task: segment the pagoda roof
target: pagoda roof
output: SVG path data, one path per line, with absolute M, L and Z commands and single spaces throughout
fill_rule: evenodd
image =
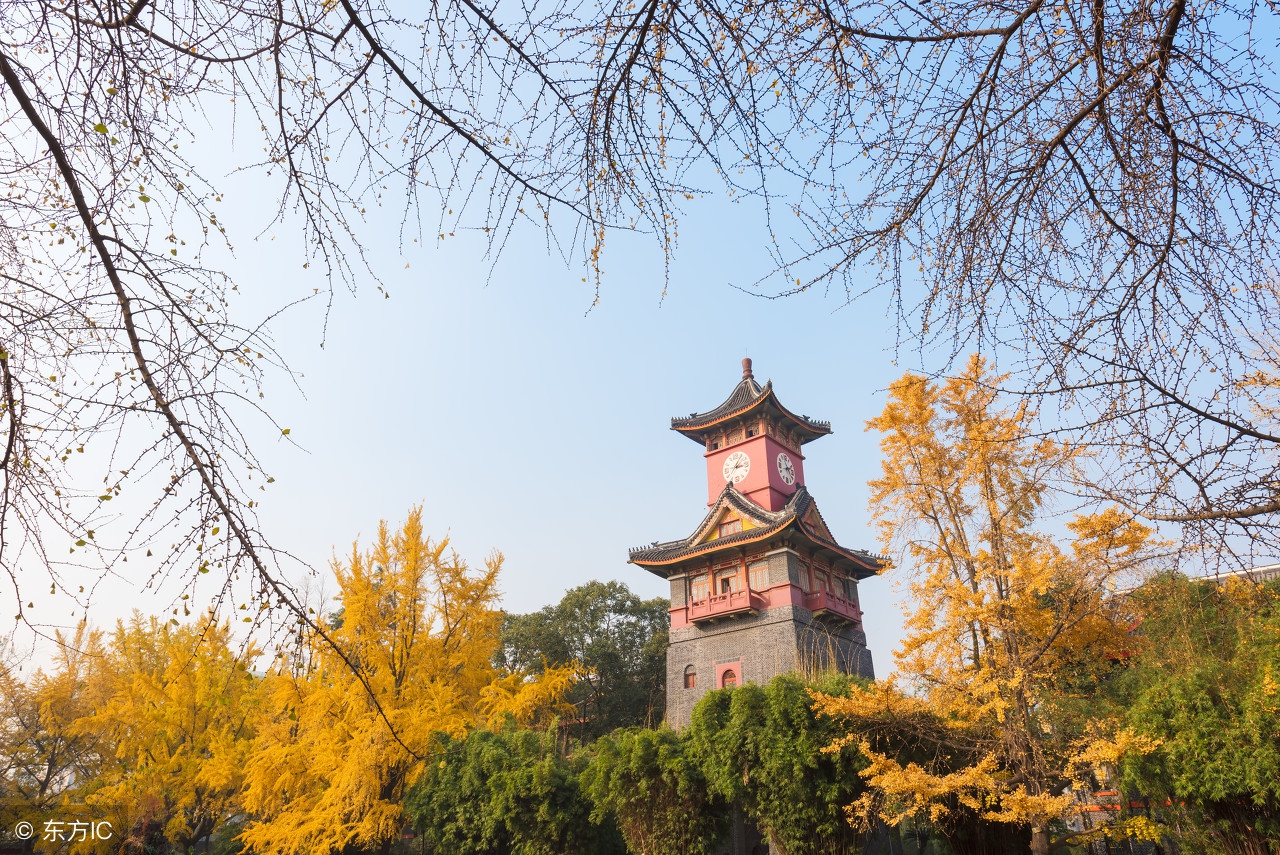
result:
M 764 541 L 792 529 L 815 548 L 832 554 L 833 559 L 851 564 L 854 578 L 863 579 L 875 574 L 887 564 L 884 558 L 862 550 L 850 550 L 835 542 L 812 497 L 802 484 L 779 511 L 770 511 L 757 504 L 738 491 L 732 483 L 727 483 L 707 515 L 691 535 L 686 538 L 630 549 L 628 562 L 639 565 L 665 578 L 687 561 L 728 549 Z M 753 526 L 723 537 L 709 538 L 727 508 L 752 522 Z
M 807 416 L 794 414 L 780 403 L 769 380 L 764 386 L 758 384 L 751 373 L 750 360 L 744 360 L 744 376 L 725 401 L 715 408 L 704 413 L 694 413 L 687 417 L 672 417 L 671 428 L 700 443 L 704 443 L 708 431 L 728 421 L 745 416 L 758 410 L 767 411 L 781 421 L 791 422 L 800 438 L 800 443 L 803 444 L 833 432 L 828 422 L 811 419 Z

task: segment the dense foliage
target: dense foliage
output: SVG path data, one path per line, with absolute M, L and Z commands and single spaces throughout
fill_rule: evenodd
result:
M 296 656 L 280 658 L 263 683 L 267 709 L 248 766 L 244 805 L 255 818 L 242 837 L 253 851 L 286 855 L 298 850 L 329 851 L 351 846 L 374 849 L 398 838 L 403 823 L 402 800 L 406 789 L 428 766 L 441 732 L 461 735 L 467 728 L 517 715 L 532 723 L 540 712 L 556 708 L 573 675 L 569 669 L 550 669 L 538 679 L 522 683 L 492 666 L 501 616 L 496 605 L 501 556 L 494 555 L 480 571 L 473 570 L 443 542 L 429 539 L 422 528 L 420 510 L 414 510 L 400 530 L 393 532 L 384 522 L 370 551 L 354 546 L 346 562 L 334 562 L 343 606 L 341 620 L 325 637 L 307 636 Z
M 728 829 L 728 805 L 711 790 L 701 768 L 690 755 L 686 738 L 665 726 L 658 729 L 626 729 L 604 736 L 594 744 L 591 762 L 582 775 L 582 783 L 594 805 L 592 817 L 598 821 L 612 815 L 624 835 L 629 851 L 637 855 L 704 855 Z
M 443 738 L 439 760 L 430 764 L 406 797 L 406 812 L 431 851 L 459 855 L 609 855 L 623 852 L 622 840 L 609 814 L 592 815 L 592 807 L 577 778 L 585 762 L 581 757 L 565 756 L 559 749 L 554 731 L 533 731 L 509 727 L 496 732 L 477 729 L 462 739 Z
M 811 688 L 833 697 L 845 696 L 856 683 L 845 675 L 829 675 L 811 686 L 796 675 L 782 675 L 763 686 L 748 684 L 737 688 L 711 692 L 695 706 L 689 731 L 690 749 L 700 765 L 712 791 L 739 808 L 785 855 L 844 855 L 860 851 L 865 838 L 848 822 L 844 809 L 865 790 L 859 774 L 867 762 L 853 745 L 825 751 L 843 731 L 837 724 L 816 714 Z
M 665 707 L 666 652 L 669 622 L 666 599 L 642 600 L 620 583 L 593 581 L 568 591 L 559 603 L 528 615 L 504 615 L 500 648 L 496 661 L 499 666 L 522 673 L 541 673 L 545 667 L 561 667 L 575 663 L 581 666 L 580 679 L 570 690 L 568 699 L 576 708 L 576 720 L 570 723 L 574 737 L 590 740 L 618 728 L 637 725 L 656 726 L 662 719 Z
M 782 855 L 840 855 L 913 850 L 941 855 L 1016 855 L 1033 845 L 1061 852 L 1107 836 L 1223 855 L 1275 855 L 1280 834 L 1280 582 L 1204 581 L 1165 572 L 1122 590 L 1120 571 L 1151 561 L 1145 531 L 1107 513 L 1077 519 L 1069 554 L 1029 527 L 1039 501 L 1013 418 L 993 412 L 978 383 L 943 390 L 914 382 L 895 386 L 882 428 L 913 435 L 879 483 L 887 531 L 904 534 L 924 584 L 894 679 L 874 684 L 834 673 L 807 680 L 797 675 L 706 693 L 685 731 L 631 725 L 601 733 L 611 716 L 655 716 L 652 685 L 661 678 L 665 603 L 640 601 L 618 584 L 587 584 L 536 615 L 506 616 L 494 607 L 499 558 L 477 571 L 423 532 L 418 514 L 335 565 L 338 609 L 317 624 L 327 641 L 303 632 L 262 674 L 253 668 L 261 654 L 210 613 L 186 621 L 135 616 L 107 633 L 82 625 L 60 642 L 52 665 L 24 676 L 23 663 L 0 659 L 0 820 L 109 819 L 116 837 L 77 847 L 87 853 L 389 853 L 410 821 L 426 851 L 490 855 L 704 855 L 755 829 Z M 930 498 L 961 507 L 964 526 L 919 522 Z M 1119 806 L 1081 821 L 1080 799 Z M 53 851 L 34 839 L 24 851 Z
M 92 670 L 105 654 L 101 634 L 81 622 L 70 637 L 59 637 L 58 654 L 49 671 L 41 669 L 23 680 L 18 662 L 0 658 L 0 838 L 18 822 L 31 816 L 42 817 L 62 801 L 67 782 L 90 780 L 96 773 L 107 747 L 100 748 L 92 737 L 76 725 L 93 710 L 81 689 L 91 677 Z M 8 652 L 0 647 L 0 656 Z
M 1075 473 L 1080 451 L 1047 438 L 1031 439 L 1033 414 L 1026 406 L 1001 410 L 997 391 L 1004 378 L 989 373 L 984 359 L 973 357 L 962 375 L 938 384 L 910 373 L 892 385 L 885 411 L 867 424 L 882 433 L 882 476 L 869 484 L 883 545 L 911 568 L 911 605 L 896 678 L 822 702 L 825 713 L 850 718 L 850 735 L 872 762 L 865 774 L 872 790 L 856 807 L 864 815 L 876 814 L 892 824 L 922 814 L 939 821 L 959 805 L 986 820 L 1031 828 L 1033 852 L 1049 855 L 1053 824 L 1073 807 L 1067 788 L 1081 762 L 1081 739 L 1110 736 L 1088 732 L 1082 719 L 1064 713 L 1075 708 L 1072 686 L 1109 667 L 1108 662 L 1131 646 L 1126 633 L 1132 622 L 1124 600 L 1110 592 L 1137 577 L 1154 558 L 1149 529 L 1118 509 L 1076 515 L 1066 523 L 1073 537 L 1066 550 L 1044 531 L 1040 519 L 1049 489 Z M 932 732 L 937 748 L 929 762 L 917 765 L 871 745 L 863 722 L 931 717 L 947 725 Z
M 281 646 L 265 675 L 252 671 L 261 651 L 236 639 L 228 623 L 207 615 L 187 623 L 137 615 L 106 635 L 83 626 L 60 644 L 54 664 L 22 680 L 21 663 L 0 661 L 0 810 L 9 830 L 17 821 L 78 820 L 83 812 L 112 824 L 111 839 L 76 843 L 86 850 L 161 853 L 228 844 L 232 835 L 253 852 L 385 851 L 401 837 L 403 792 L 428 766 L 446 732 L 460 737 L 472 728 L 512 721 L 528 725 L 547 721 L 565 709 L 562 697 L 575 676 L 572 668 L 549 668 L 536 676 L 494 667 L 501 616 L 495 605 L 500 555 L 478 571 L 424 532 L 418 510 L 397 530 L 383 524 L 370 551 L 353 547 L 347 561 L 336 562 L 338 616 L 301 628 L 295 644 Z
M 1180 824 L 1196 832 L 1188 844 L 1238 855 L 1267 855 L 1280 847 L 1280 582 L 1263 585 L 1232 579 L 1223 584 L 1171 575 L 1151 580 L 1132 596 L 1142 617 L 1139 632 L 1146 643 L 1128 678 L 1122 716 L 1132 730 L 1158 743 L 1152 752 L 1127 754 L 1120 765 L 1119 785 L 1127 795 L 1170 807 Z
M 853 685 L 853 678 L 831 674 L 813 683 L 785 674 L 763 686 L 751 685 L 711 692 L 695 707 L 692 727 L 680 733 L 667 729 L 622 728 L 576 750 L 557 750 L 557 740 L 545 732 L 508 728 L 498 732 L 475 730 L 464 739 L 447 741 L 443 758 L 430 765 L 407 799 L 408 812 L 431 847 L 464 855 L 487 855 L 508 852 L 578 851 L 591 839 L 600 852 L 616 826 L 632 855 L 694 855 L 714 851 L 743 820 L 760 830 L 776 850 L 790 855 L 844 855 L 861 851 L 869 836 L 849 824 L 844 807 L 865 788 L 856 772 L 867 764 L 854 746 L 831 752 L 827 747 L 842 732 L 836 722 L 815 715 L 813 689 L 838 697 Z
M 247 670 L 244 657 L 258 654 L 254 647 L 236 649 L 229 626 L 208 615 L 186 624 L 135 615 L 106 636 L 81 624 L 59 649 L 59 656 L 49 673 L 40 668 L 28 682 L 17 681 L 14 668 L 0 670 L 0 686 L 5 705 L 0 714 L 0 776 L 15 797 L 0 812 L 8 829 L 21 819 L 43 828 L 43 821 L 108 821 L 114 841 L 79 841 L 85 849 L 189 850 L 198 841 L 217 831 L 238 808 L 244 766 L 258 715 L 257 681 Z
M 244 767 L 259 716 L 257 683 L 245 664 L 257 655 L 256 647 L 239 648 L 227 623 L 217 623 L 211 615 L 195 623 L 181 625 L 136 615 L 127 623 L 119 624 L 107 640 L 105 657 L 97 662 L 83 688 L 88 714 L 77 722 L 72 731 L 92 737 L 101 763 L 80 794 L 95 814 L 108 817 L 140 848 L 157 848 L 167 842 L 180 851 L 190 850 L 237 811 L 244 780 Z

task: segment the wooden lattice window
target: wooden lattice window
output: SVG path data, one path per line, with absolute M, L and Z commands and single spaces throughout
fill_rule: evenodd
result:
M 735 533 L 742 531 L 742 521 L 739 519 L 722 522 L 718 525 L 718 536 L 722 538 Z
M 708 573 L 701 573 L 690 578 L 690 598 L 691 602 L 700 602 L 708 599 L 710 592 L 710 581 Z
M 751 563 L 748 567 L 749 586 L 752 590 L 761 591 L 767 586 L 767 579 L 768 561 L 762 560 Z

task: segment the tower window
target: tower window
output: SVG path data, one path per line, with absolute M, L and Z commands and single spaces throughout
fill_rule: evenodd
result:
M 708 599 L 710 592 L 709 575 L 704 573 L 693 576 L 690 580 L 690 598 L 691 602 L 700 602 Z
M 749 581 L 750 589 L 758 591 L 763 590 L 767 583 L 767 577 L 768 561 L 757 561 L 750 564 L 748 568 Z
M 684 670 L 684 688 L 688 689 L 692 689 L 696 687 L 696 670 L 694 665 L 688 665 Z
M 716 574 L 716 592 L 722 595 L 728 594 L 738 589 L 738 571 L 735 569 L 720 570 Z
M 734 670 L 727 670 L 723 672 L 721 679 L 721 688 L 735 688 L 738 684 L 738 676 Z
M 723 537 L 742 531 L 742 524 L 741 520 L 732 520 L 720 523 L 718 530 L 718 536 Z

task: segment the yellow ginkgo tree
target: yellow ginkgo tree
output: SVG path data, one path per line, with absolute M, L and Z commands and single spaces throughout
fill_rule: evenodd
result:
M 883 475 L 872 483 L 871 507 L 885 545 L 910 575 L 911 607 L 902 648 L 897 652 L 897 676 L 841 698 L 819 698 L 822 711 L 848 720 L 849 733 L 840 744 L 858 743 L 871 762 L 863 774 L 870 788 L 852 812 L 896 823 L 913 816 L 944 827 L 962 813 L 982 824 L 1030 830 L 1031 852 L 1046 855 L 1052 846 L 1051 825 L 1071 812 L 1073 798 L 1067 787 L 1110 742 L 1124 738 L 1105 723 L 1091 721 L 1084 700 L 1110 669 L 1121 667 L 1136 645 L 1123 598 L 1115 595 L 1153 559 L 1152 531 L 1114 508 L 1075 516 L 1065 523 L 1073 538 L 1066 547 L 1036 527 L 1052 485 L 1069 482 L 1082 461 L 1075 447 L 1046 438 L 1031 438 L 1033 414 L 1023 405 L 1009 411 L 999 409 L 996 390 L 1002 378 L 990 374 L 981 358 L 973 357 L 962 374 L 939 384 L 909 373 L 891 386 L 887 407 L 867 427 L 882 432 Z
M 65 803 L 79 801 L 86 783 L 96 779 L 104 758 L 95 735 L 83 732 L 76 722 L 90 712 L 85 687 L 103 656 L 102 633 L 82 621 L 70 635 L 56 630 L 53 662 L 24 676 L 22 659 L 8 654 L 0 641 L 0 828 L 12 829 L 18 821 L 39 822 L 68 815 Z
M 401 807 L 403 793 L 432 759 L 442 733 L 459 738 L 471 727 L 495 724 L 510 716 L 522 724 L 533 724 L 560 711 L 575 672 L 572 667 L 550 669 L 537 679 L 500 672 L 492 663 L 499 641 L 501 614 L 497 607 L 500 554 L 487 559 L 483 570 L 472 569 L 441 540 L 432 540 L 424 534 L 420 508 L 395 532 L 383 521 L 368 552 L 355 545 L 346 560 L 334 560 L 340 609 L 301 637 L 298 649 L 280 657 L 265 679 L 266 709 L 246 772 L 245 807 L 254 818 L 241 837 L 249 849 L 262 855 L 326 855 L 349 846 L 385 851 L 399 836 L 404 823 Z
M 127 621 L 119 621 L 79 687 L 83 713 L 73 724 L 72 733 L 96 746 L 100 762 L 93 775 L 85 778 L 78 794 L 96 818 L 109 820 L 113 830 L 111 841 L 76 848 L 111 852 L 115 847 L 149 849 L 164 845 L 187 852 L 238 814 L 244 764 L 253 734 L 259 685 L 250 668 L 259 650 L 234 638 L 229 625 L 208 614 L 186 623 L 135 614 Z

